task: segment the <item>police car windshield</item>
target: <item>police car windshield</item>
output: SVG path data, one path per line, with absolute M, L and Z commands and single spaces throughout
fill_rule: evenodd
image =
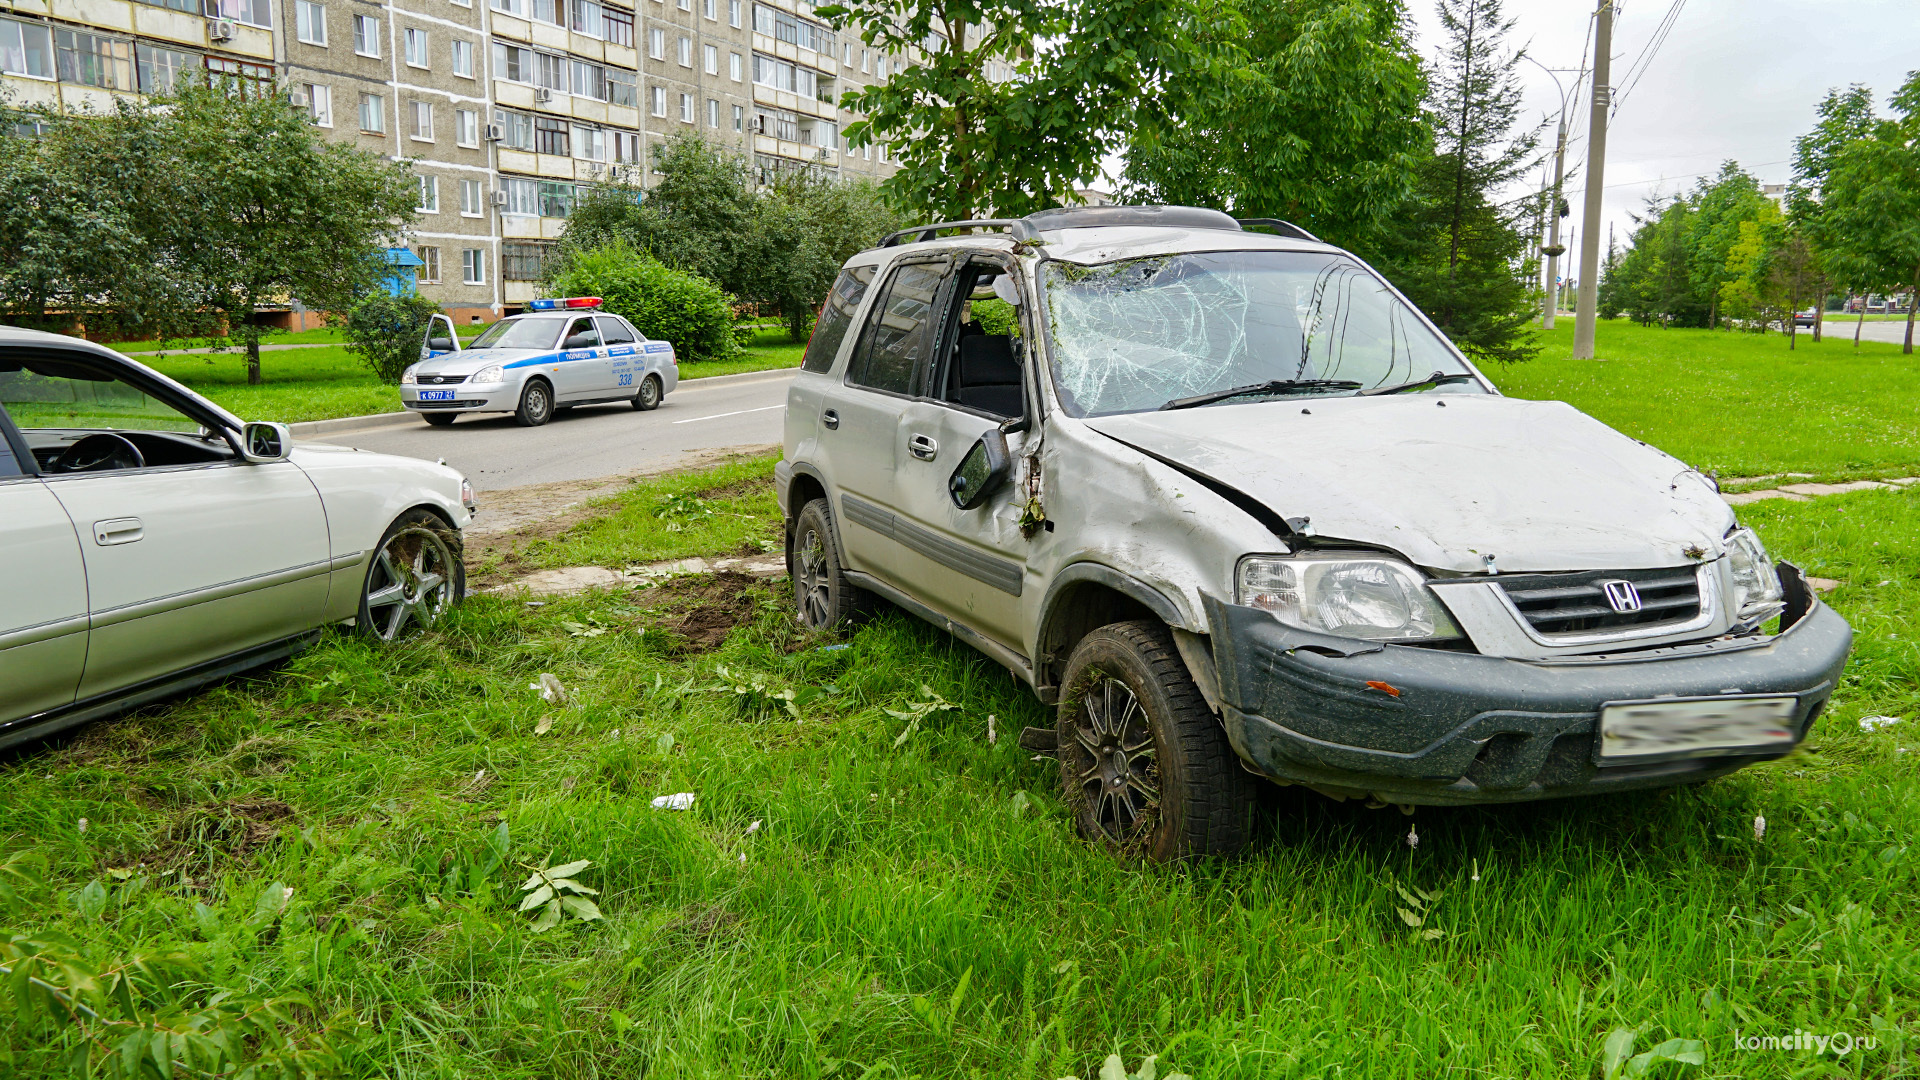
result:
M 566 316 L 551 317 L 517 317 L 497 322 L 465 348 L 469 350 L 479 350 L 492 348 L 545 350 L 553 348 L 560 332 L 566 321 Z

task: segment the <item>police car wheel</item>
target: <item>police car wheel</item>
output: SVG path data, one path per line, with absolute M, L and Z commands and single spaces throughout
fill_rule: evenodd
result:
M 540 380 L 530 380 L 523 389 L 519 405 L 514 415 L 517 422 L 523 426 L 541 426 L 548 422 L 553 412 L 552 392 L 548 384 Z
M 422 413 L 422 419 L 428 424 L 434 426 L 446 426 L 452 424 L 456 418 L 456 413 Z
M 655 376 L 649 375 L 642 382 L 632 401 L 633 407 L 639 411 L 651 411 L 657 408 L 662 398 L 660 382 Z

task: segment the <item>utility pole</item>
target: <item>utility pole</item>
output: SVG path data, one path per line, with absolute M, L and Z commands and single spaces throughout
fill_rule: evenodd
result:
M 1549 243 L 1543 250 L 1547 256 L 1546 271 L 1549 284 L 1542 314 L 1542 328 L 1550 330 L 1554 328 L 1556 309 L 1558 305 L 1559 257 L 1566 249 L 1560 245 L 1560 225 L 1567 129 L 1564 112 L 1559 123 L 1551 202 L 1549 209 L 1550 225 Z
M 1606 146 L 1606 129 L 1611 98 L 1610 75 L 1611 32 L 1615 0 L 1600 0 L 1595 20 L 1595 51 L 1589 127 L 1589 145 L 1583 220 L 1586 241 L 1581 253 L 1575 336 L 1572 354 L 1573 359 L 1593 359 L 1599 266 L 1600 221 L 1604 191 L 1604 166 Z

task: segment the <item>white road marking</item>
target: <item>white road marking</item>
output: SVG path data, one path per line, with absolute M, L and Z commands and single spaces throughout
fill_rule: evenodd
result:
M 681 420 L 673 421 L 675 425 L 760 412 L 786 408 L 786 404 L 782 403 L 777 405 L 753 409 L 739 410 Z

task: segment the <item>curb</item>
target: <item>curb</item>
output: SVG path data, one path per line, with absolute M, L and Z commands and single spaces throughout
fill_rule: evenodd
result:
M 292 433 L 297 438 L 307 438 L 340 431 L 387 427 L 414 421 L 418 414 L 407 411 L 300 422 L 289 425 Z M 770 376 L 797 371 L 797 368 L 774 368 L 757 371 L 682 379 L 676 389 Z

